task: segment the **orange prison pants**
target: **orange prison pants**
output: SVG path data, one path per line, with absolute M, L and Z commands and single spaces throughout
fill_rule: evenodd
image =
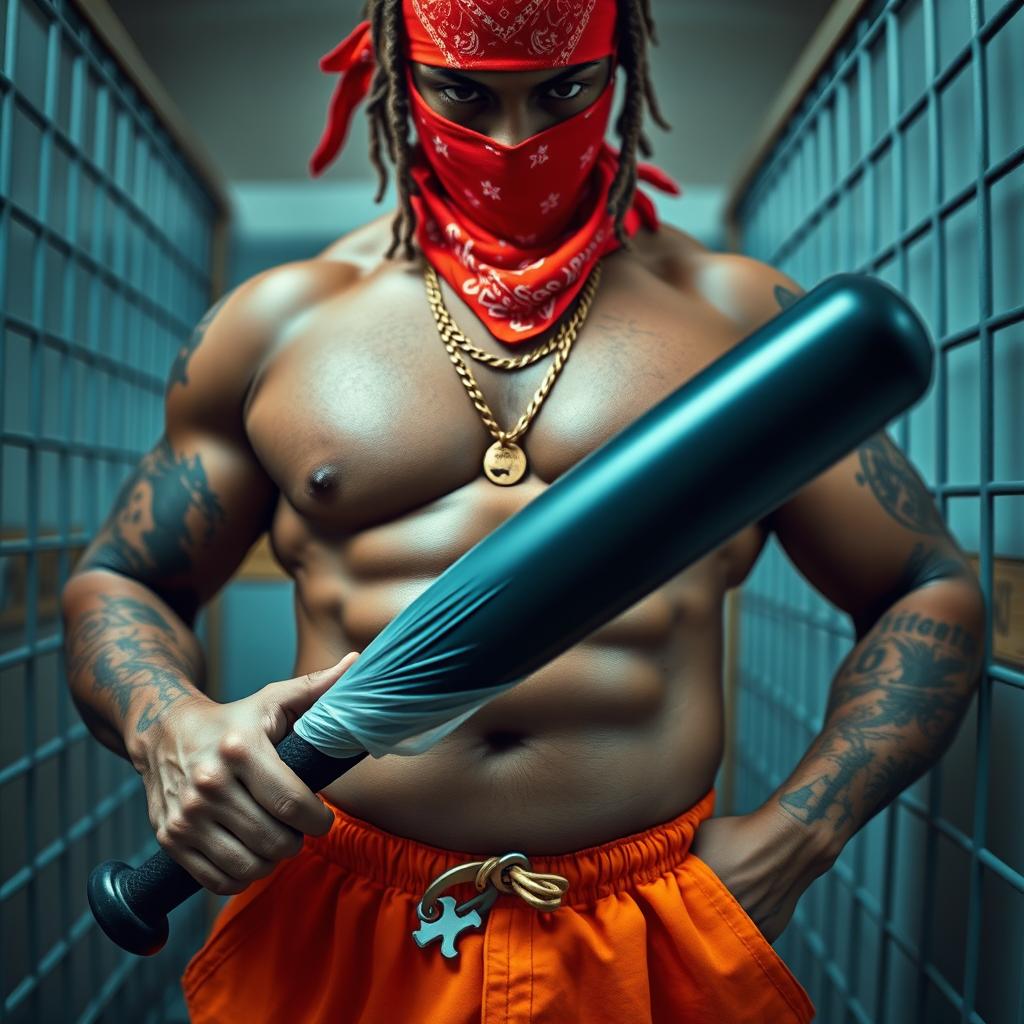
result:
M 460 933 L 457 958 L 445 959 L 436 940 L 420 949 L 410 934 L 420 926 L 415 907 L 432 879 L 452 866 L 509 852 L 456 853 L 397 837 L 334 808 L 337 820 L 327 836 L 307 838 L 302 852 L 227 902 L 207 941 L 187 966 L 182 982 L 193 1024 L 350 1024 L 648 1024 L 806 1024 L 816 1012 L 806 992 L 745 911 L 709 867 L 688 851 L 695 830 L 714 811 L 714 789 L 672 822 L 565 856 L 530 856 L 531 871 L 559 874 L 570 882 L 559 909 L 534 910 L 515 894 L 500 894 L 481 927 Z M 477 893 L 470 882 L 447 891 L 461 904 Z

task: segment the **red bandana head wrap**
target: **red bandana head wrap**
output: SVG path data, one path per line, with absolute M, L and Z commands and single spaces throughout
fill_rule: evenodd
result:
M 612 105 L 613 83 L 586 110 L 515 146 L 506 146 L 440 116 L 421 97 L 409 74 L 407 83 L 418 140 L 411 172 L 419 192 L 411 197 L 417 217 L 417 241 L 429 262 L 458 291 L 496 338 L 509 343 L 532 337 L 552 327 L 569 308 L 597 260 L 620 246 L 606 202 L 618 167 L 618 153 L 603 140 Z M 614 55 L 616 0 L 403 0 L 404 44 L 407 61 L 465 69 L 521 71 L 584 63 Z M 311 173 L 318 174 L 341 148 L 353 108 L 367 92 L 373 72 L 373 51 L 367 22 L 321 60 L 321 69 L 345 74 L 333 98 L 326 131 L 311 161 Z M 630 237 L 642 226 L 655 229 L 658 223 L 651 199 L 637 190 L 623 227 Z M 679 187 L 657 169 L 641 164 L 639 178 L 676 195 Z
M 414 62 L 437 66 L 447 65 L 465 70 L 514 71 L 537 70 L 599 60 L 613 54 L 617 4 L 612 0 L 434 0 L 403 0 L 403 19 L 406 36 L 406 56 Z

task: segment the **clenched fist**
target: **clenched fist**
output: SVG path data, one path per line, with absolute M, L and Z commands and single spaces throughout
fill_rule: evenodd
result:
M 325 835 L 334 820 L 331 812 L 280 759 L 275 748 L 297 718 L 337 681 L 359 655 L 353 651 L 331 668 L 293 679 L 271 683 L 247 698 L 223 705 L 202 697 L 181 704 L 153 730 L 153 736 L 132 760 L 145 785 L 150 822 L 161 846 L 205 888 L 221 895 L 240 893 L 253 881 L 269 874 L 278 862 L 300 852 L 304 835 Z

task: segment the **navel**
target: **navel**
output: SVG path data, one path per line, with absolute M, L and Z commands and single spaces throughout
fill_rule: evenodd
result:
M 486 754 L 499 754 L 525 748 L 527 744 L 527 735 L 518 731 L 504 730 L 491 730 L 483 738 Z

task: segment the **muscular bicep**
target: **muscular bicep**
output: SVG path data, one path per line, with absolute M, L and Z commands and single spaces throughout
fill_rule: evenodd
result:
M 274 492 L 257 467 L 250 466 L 248 458 L 217 438 L 200 435 L 175 436 L 171 431 L 144 456 L 121 489 L 101 529 L 79 563 L 77 571 L 102 567 L 140 581 L 162 597 L 187 620 L 226 581 L 254 542 L 267 527 Z
M 765 520 L 795 565 L 822 594 L 851 615 L 859 635 L 866 631 L 892 602 L 916 587 L 940 578 L 960 578 L 975 584 L 974 572 L 946 527 L 932 497 L 919 474 L 887 434 L 880 431 L 801 490 Z
M 133 577 L 153 590 L 187 619 L 223 585 L 261 534 L 269 528 L 278 492 L 249 443 L 245 427 L 245 398 L 265 361 L 298 318 L 304 317 L 316 304 L 336 295 L 359 277 L 357 268 L 347 263 L 315 260 L 284 264 L 255 276 L 213 306 L 178 352 L 167 381 L 164 434 L 150 452 L 146 454 L 122 488 L 109 515 L 76 570 L 103 568 Z
M 182 346 L 169 375 L 166 394 L 164 433 L 123 484 L 99 532 L 76 567 L 77 573 L 101 567 L 130 577 L 153 589 L 188 622 L 233 573 L 251 546 L 268 527 L 276 491 L 249 446 L 242 426 L 242 406 L 248 374 L 246 348 L 232 343 L 233 322 L 220 311 L 220 303 L 203 318 L 188 344 Z

